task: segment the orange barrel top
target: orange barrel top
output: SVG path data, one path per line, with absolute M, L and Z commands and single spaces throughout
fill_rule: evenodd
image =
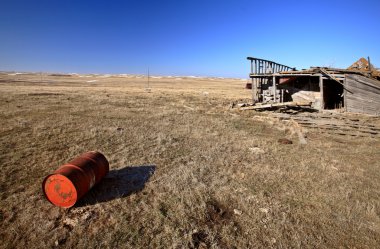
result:
M 52 203 L 57 206 L 68 208 L 71 207 L 82 197 L 109 172 L 109 164 L 104 155 L 99 152 L 91 151 L 83 154 L 57 169 L 54 173 L 47 176 L 44 180 L 42 186 L 45 197 Z

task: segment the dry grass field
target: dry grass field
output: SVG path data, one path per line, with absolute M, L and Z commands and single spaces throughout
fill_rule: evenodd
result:
M 261 121 L 255 117 L 265 118 L 268 114 L 230 109 L 230 102 L 250 98 L 250 91 L 244 89 L 245 82 L 239 79 L 154 77 L 150 81 L 151 92 L 145 90 L 147 79 L 143 77 L 89 76 L 10 75 L 0 74 L 0 187 L 1 192 L 0 211 L 0 248 L 7 248 L 231 248 L 380 248 L 380 137 L 364 137 L 333 135 L 312 130 L 307 135 L 307 144 L 300 144 L 296 135 L 286 130 L 277 129 L 276 125 Z M 110 163 L 110 174 L 75 206 L 69 209 L 56 208 L 44 198 L 41 188 L 43 178 L 74 157 L 89 150 L 98 150 L 106 156 Z M 379 118 L 355 116 L 375 125 L 379 125 Z M 294 144 L 282 144 L 277 141 L 283 138 L 291 139 Z

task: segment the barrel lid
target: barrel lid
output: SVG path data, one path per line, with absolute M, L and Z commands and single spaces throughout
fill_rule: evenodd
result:
M 74 185 L 70 179 L 63 175 L 59 174 L 53 174 L 46 177 L 43 183 L 43 190 L 45 195 L 50 202 L 57 206 L 63 207 L 67 208 L 72 206 L 76 203 L 77 199 L 77 191 Z

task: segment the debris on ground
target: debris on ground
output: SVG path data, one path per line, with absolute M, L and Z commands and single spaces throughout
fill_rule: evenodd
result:
M 294 143 L 290 140 L 286 138 L 280 138 L 279 140 L 278 138 L 278 143 L 283 144 L 292 144 Z
M 252 147 L 248 149 L 250 150 L 250 151 L 255 154 L 262 154 L 266 152 L 262 149 L 258 147 Z
M 312 103 L 310 102 L 286 102 L 282 103 L 278 103 L 260 104 L 252 105 L 248 106 L 248 105 L 241 104 L 241 106 L 238 105 L 239 108 L 240 106 L 240 110 L 271 110 L 283 108 L 300 107 L 311 107 Z
M 239 209 L 235 209 L 233 210 L 235 215 L 240 215 L 238 216 L 242 215 L 242 211 L 238 210 Z
M 259 211 L 266 214 L 270 211 L 269 210 L 268 208 L 259 208 Z
M 277 119 L 285 123 L 295 123 L 301 127 L 311 130 L 316 130 L 322 133 L 333 134 L 345 136 L 372 137 L 380 138 L 380 127 L 374 123 L 370 123 L 366 121 L 369 119 L 378 120 L 378 118 L 374 117 L 359 118 L 349 115 L 333 113 L 298 113 L 294 114 L 278 113 L 271 113 L 269 116 Z

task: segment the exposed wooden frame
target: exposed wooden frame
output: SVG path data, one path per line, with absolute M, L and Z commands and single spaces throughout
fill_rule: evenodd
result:
M 319 82 L 320 92 L 321 104 L 320 109 L 323 110 L 325 106 L 324 103 L 324 98 L 323 83 L 323 77 L 321 76 L 319 76 Z

